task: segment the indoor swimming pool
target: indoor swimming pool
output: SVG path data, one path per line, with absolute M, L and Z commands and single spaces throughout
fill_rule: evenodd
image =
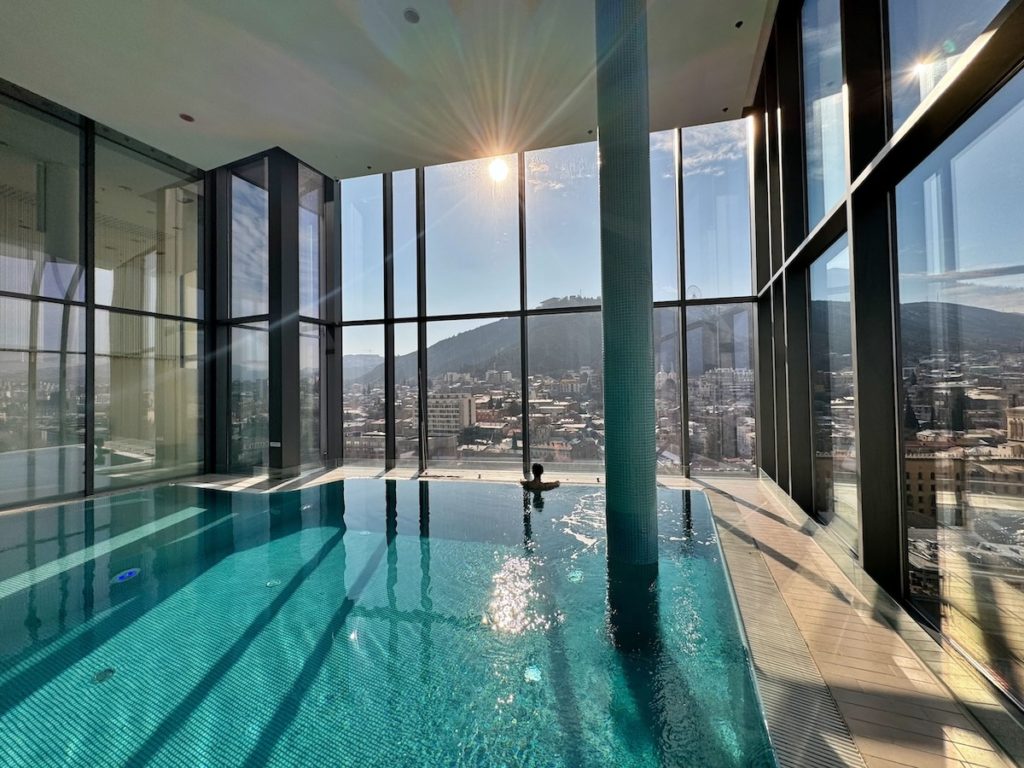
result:
M 234 493 L 176 485 L 0 516 L 0 762 L 5 766 L 658 766 L 775 766 L 707 499 L 698 492 L 659 490 L 660 566 L 656 594 L 636 596 L 651 619 L 649 643 L 625 650 L 609 617 L 602 487 L 568 486 L 534 498 L 513 485 L 365 479 L 272 494 Z

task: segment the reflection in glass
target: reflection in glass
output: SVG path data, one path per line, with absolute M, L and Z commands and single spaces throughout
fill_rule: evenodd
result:
M 835 206 L 846 192 L 846 157 L 844 139 L 843 71 L 840 14 L 840 0 L 805 0 L 802 12 L 803 69 L 808 228 L 813 229 L 829 210 Z
M 981 664 L 1019 701 L 1024 699 L 1024 635 L 1019 626 L 1024 607 L 1020 585 L 1024 567 L 1024 252 L 1020 205 L 1024 193 L 1024 76 L 1017 75 L 896 187 L 896 207 L 903 393 L 902 422 L 910 598 L 941 630 Z
M 680 310 L 676 308 L 656 308 L 653 313 L 655 352 L 655 396 L 656 418 L 656 444 L 658 473 L 679 474 L 683 468 L 683 425 L 681 401 L 682 372 L 680 362 Z
M 427 309 L 431 315 L 499 311 L 519 308 L 518 180 L 517 159 L 514 154 L 425 168 L 426 260 Z
M 850 259 L 847 240 L 845 235 L 810 266 L 810 300 L 809 347 L 812 390 L 812 410 L 814 455 L 815 513 L 854 551 L 858 551 L 858 481 L 856 456 L 855 387 L 852 353 L 852 334 L 850 304 Z
M 300 439 L 300 460 L 304 463 L 321 461 L 321 415 L 320 411 L 321 377 L 321 326 L 310 323 L 299 323 L 299 397 Z
M 650 134 L 650 147 L 651 224 L 653 296 L 655 301 L 670 301 L 679 299 L 679 238 L 677 204 L 678 194 L 678 158 L 677 133 L 674 129 Z
M 754 471 L 755 428 L 753 359 L 752 355 L 753 315 L 750 303 L 691 307 L 686 310 L 687 336 L 687 380 L 689 405 L 690 461 L 692 474 Z
M 203 182 L 98 137 L 95 152 L 96 191 L 95 196 L 95 287 L 97 304 L 136 310 L 191 317 L 202 316 L 201 277 Z
M 84 488 L 85 332 L 85 311 L 80 307 L 0 296 L 0 505 L 77 492 Z
M 561 315 L 545 315 L 528 318 L 529 377 L 529 419 L 531 462 L 571 464 L 601 470 L 604 457 L 604 406 L 601 314 L 596 312 Z
M 260 160 L 232 172 L 232 188 L 231 211 L 232 222 L 231 239 L 231 317 L 243 317 L 267 314 L 269 310 L 269 250 L 268 236 L 269 219 L 266 160 Z
M 427 367 L 428 371 L 427 416 L 427 457 L 432 464 L 484 465 L 488 466 L 519 465 L 522 459 L 521 429 L 522 391 L 520 347 L 520 322 L 518 318 L 433 322 L 427 325 Z
M 82 300 L 85 292 L 79 253 L 79 132 L 64 124 L 0 98 L 0 176 L 3 192 L 0 196 L 0 287 L 7 291 L 59 299 Z
M 323 199 L 323 176 L 300 163 L 298 167 L 299 201 L 299 268 L 300 314 L 305 317 L 320 318 L 320 280 L 321 242 Z
M 202 333 L 197 323 L 101 310 L 96 310 L 95 413 L 95 488 L 111 488 L 200 472 L 202 459 L 202 372 L 199 362 L 202 356 Z
M 601 286 L 597 144 L 592 142 L 525 153 L 526 254 L 527 258 L 527 303 L 529 308 L 600 304 Z
M 750 295 L 752 288 L 752 264 L 748 141 L 749 119 L 745 119 L 682 129 L 684 251 L 686 262 L 686 298 L 712 298 Z
M 418 314 L 417 261 L 416 182 L 416 173 L 413 169 L 394 173 L 392 177 L 393 219 L 394 311 L 395 317 L 414 317 Z
M 257 466 L 266 466 L 269 462 L 269 335 L 266 322 L 252 325 L 232 327 L 231 332 L 231 411 L 230 462 L 232 470 L 242 470 Z
M 400 466 L 418 466 L 419 458 L 419 392 L 418 367 L 418 329 L 416 323 L 399 323 L 394 325 L 395 353 L 395 389 L 396 463 Z
M 342 299 L 343 320 L 381 319 L 384 315 L 384 267 L 383 178 L 380 174 L 341 181 Z
M 371 325 L 343 327 L 343 369 L 342 374 L 343 398 L 344 462 L 377 465 L 383 466 L 385 461 L 385 422 L 384 325 Z
M 898 130 L 913 111 L 946 76 L 956 64 L 964 52 L 1006 4 L 1005 0 L 888 0 L 888 34 L 891 68 L 892 113 L 893 130 Z

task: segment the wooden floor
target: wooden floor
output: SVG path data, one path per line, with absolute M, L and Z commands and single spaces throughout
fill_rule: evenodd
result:
M 861 590 L 836 561 L 837 544 L 829 554 L 821 545 L 824 532 L 800 512 L 788 508 L 760 481 L 721 480 L 705 488 L 716 516 L 759 678 L 777 676 L 778 660 L 788 650 L 768 648 L 772 652 L 759 658 L 757 637 L 780 622 L 779 612 L 784 609 L 798 630 L 804 648 L 787 648 L 793 655 L 807 651 L 814 668 L 787 680 L 797 691 L 782 694 L 786 701 L 821 692 L 814 689 L 815 670 L 825 685 L 860 754 L 855 756 L 836 750 L 789 754 L 780 749 L 780 762 L 796 765 L 866 765 L 870 767 L 1011 766 L 1017 763 L 999 747 L 974 716 L 897 630 L 903 620 L 918 627 L 890 601 L 880 610 L 881 590 Z M 963 672 L 963 666 L 925 635 L 933 659 Z M 782 712 L 783 722 L 772 729 L 777 732 L 796 725 Z M 974 681 L 976 700 L 987 696 L 980 683 Z M 771 579 L 751 578 L 762 565 Z M 767 712 L 770 708 L 765 682 L 760 683 Z M 870 582 L 861 574 L 861 585 Z
M 702 490 L 709 496 L 748 640 L 772 740 L 783 768 L 802 766 L 867 766 L 871 768 L 997 766 L 1024 765 L 1024 732 L 982 679 L 957 656 L 945 650 L 867 577 L 840 543 L 800 511 L 770 482 L 749 478 L 723 478 L 705 482 L 664 478 L 664 486 Z M 314 472 L 292 479 L 205 477 L 198 484 L 216 488 L 269 492 L 353 477 L 416 478 L 416 470 L 395 470 L 386 474 L 374 469 L 347 467 Z M 520 478 L 516 471 L 473 471 L 466 473 L 435 471 L 422 477 L 433 480 L 456 479 L 513 482 Z M 549 474 L 551 479 L 591 483 L 604 481 L 603 477 Z

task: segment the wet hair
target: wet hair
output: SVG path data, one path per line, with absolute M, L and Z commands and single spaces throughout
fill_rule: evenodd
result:
M 538 477 L 542 475 L 544 471 L 543 465 L 539 463 L 533 463 L 531 469 L 534 476 Z

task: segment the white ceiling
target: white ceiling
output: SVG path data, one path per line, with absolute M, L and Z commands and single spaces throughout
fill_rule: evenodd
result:
M 327 174 L 344 177 L 430 164 L 586 140 L 596 121 L 594 70 L 594 0 L 103 0 L 35 0 L 6 4 L 0 26 L 0 76 L 199 167 L 211 168 L 277 145 Z M 649 15 L 651 130 L 735 118 L 750 103 L 777 0 L 650 0 Z M 422 19 L 415 25 L 402 19 L 405 8 L 416 7 Z M 194 124 L 178 119 L 182 111 L 195 116 Z

